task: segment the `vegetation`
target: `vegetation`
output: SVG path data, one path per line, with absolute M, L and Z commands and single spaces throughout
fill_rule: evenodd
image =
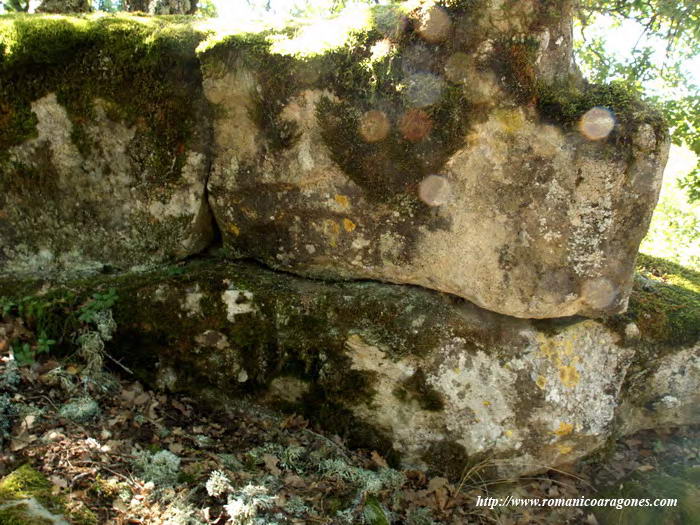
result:
M 635 284 L 635 290 L 631 298 L 627 316 L 636 322 L 645 341 L 674 345 L 693 344 L 700 336 L 700 273 L 665 260 L 641 254 L 638 258 L 638 273 Z
M 577 45 L 577 58 L 593 82 L 606 82 L 617 80 L 638 89 L 646 89 L 648 97 L 660 106 L 672 129 L 673 144 L 688 146 L 697 156 L 700 152 L 700 78 L 692 75 L 693 67 L 697 73 L 697 64 L 700 57 L 700 4 L 694 0 L 580 0 L 577 13 L 582 36 Z M 596 30 L 596 24 L 606 23 L 612 27 L 611 36 L 622 26 L 636 28 L 639 37 L 625 53 L 611 53 L 611 44 L 606 35 Z M 692 200 L 700 199 L 700 164 L 680 181 Z

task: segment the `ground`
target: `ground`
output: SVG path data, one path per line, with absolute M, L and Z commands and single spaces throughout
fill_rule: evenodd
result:
M 618 441 L 597 456 L 567 468 L 517 480 L 486 480 L 481 477 L 489 462 L 474 465 L 453 480 L 414 470 L 394 471 L 375 450 L 350 450 L 339 437 L 325 434 L 300 416 L 272 413 L 246 403 L 213 412 L 190 399 L 148 391 L 124 370 L 100 376 L 98 381 L 86 381 L 86 364 L 74 358 L 61 362 L 51 359 L 18 368 L 5 357 L 0 365 L 0 398 L 9 399 L 13 425 L 6 428 L 0 469 L 0 524 L 51 522 L 16 520 L 2 505 L 8 501 L 34 496 L 52 512 L 63 514 L 69 523 L 146 523 L 150 524 L 227 523 L 301 524 L 312 523 L 382 523 L 437 524 L 489 523 L 513 524 L 546 523 L 642 523 L 638 518 L 624 518 L 630 510 L 602 512 L 592 508 L 476 507 L 476 497 L 548 498 L 619 497 L 611 487 L 628 486 L 634 497 L 656 497 L 660 494 L 634 495 L 647 484 L 639 476 L 650 476 L 664 487 L 660 497 L 679 497 L 682 505 L 655 519 L 665 523 L 697 523 L 683 518 L 695 496 L 700 465 L 700 428 L 670 429 L 658 433 L 646 432 Z M 22 487 L 16 479 L 27 476 L 38 492 Z M 7 489 L 20 486 L 19 494 Z

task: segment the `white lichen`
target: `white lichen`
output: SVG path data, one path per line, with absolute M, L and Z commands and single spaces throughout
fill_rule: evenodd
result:
M 137 456 L 134 462 L 134 466 L 144 480 L 148 482 L 153 482 L 157 488 L 164 488 L 174 486 L 177 482 L 181 461 L 179 457 L 166 449 L 153 454 L 149 453 L 143 453 Z

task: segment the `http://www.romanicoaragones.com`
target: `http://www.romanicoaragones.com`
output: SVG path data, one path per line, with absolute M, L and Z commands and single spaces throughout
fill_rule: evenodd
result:
M 617 509 L 621 509 L 629 507 L 672 507 L 677 506 L 677 499 L 646 499 L 624 498 L 517 498 L 510 496 L 502 498 L 477 496 L 476 501 L 476 506 L 489 508 L 514 506 L 515 507 L 613 507 Z

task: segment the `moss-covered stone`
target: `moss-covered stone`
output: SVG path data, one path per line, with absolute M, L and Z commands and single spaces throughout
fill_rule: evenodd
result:
M 49 16 L 20 14 L 0 16 L 0 40 L 3 44 L 0 61 L 0 206 L 5 211 L 0 220 L 0 273 L 18 274 L 95 272 L 106 265 L 125 267 L 180 258 L 202 249 L 211 240 L 211 219 L 204 198 L 209 136 L 207 104 L 202 95 L 201 75 L 195 49 L 204 36 L 186 18 L 143 18 L 125 15 L 103 16 Z
M 39 472 L 27 464 L 20 467 L 0 480 L 0 523 L 11 525 L 42 525 L 56 522 L 55 518 L 62 517 L 77 525 L 94 525 L 98 523 L 97 518 L 92 512 L 84 508 L 71 508 L 64 497 L 54 492 L 53 487 L 49 480 Z
M 108 302 L 118 328 L 105 350 L 134 371 L 139 379 L 164 389 L 185 392 L 217 405 L 242 397 L 304 415 L 354 444 L 376 450 L 393 463 L 405 462 L 431 465 L 444 471 L 446 461 L 459 470 L 475 458 L 498 457 L 499 476 L 570 461 L 602 445 L 612 429 L 617 410 L 627 411 L 630 429 L 642 421 L 693 421 L 693 406 L 685 406 L 682 393 L 666 387 L 692 388 L 693 376 L 682 353 L 669 347 L 659 380 L 622 384 L 635 351 L 621 344 L 619 336 L 602 323 L 577 318 L 532 323 L 488 312 L 453 297 L 417 288 L 373 283 L 338 283 L 308 280 L 261 268 L 253 263 L 232 263 L 218 258 L 205 258 L 144 273 L 104 275 L 62 284 L 40 282 L 14 286 L 20 297 L 3 299 L 10 315 L 25 316 L 25 326 L 35 330 L 40 322 L 50 338 L 62 340 L 61 349 L 69 352 L 73 333 L 84 327 L 83 314 L 108 295 L 118 300 Z M 670 411 L 663 402 L 652 404 L 660 391 L 672 394 L 678 406 Z M 626 403 L 629 397 L 654 406 L 644 411 Z
M 543 318 L 581 314 L 593 317 L 623 312 L 632 283 L 633 259 L 655 203 L 668 144 L 664 121 L 632 91 L 617 85 L 587 86 L 571 63 L 570 0 L 536 3 L 443 2 L 436 5 L 380 6 L 355 13 L 354 26 L 322 39 L 320 27 L 302 25 L 210 41 L 201 55 L 206 97 L 216 106 L 210 202 L 226 247 L 236 256 L 251 256 L 272 267 L 322 279 L 368 279 L 414 284 L 458 295 L 490 310 L 520 317 Z M 616 125 L 607 137 L 587 137 L 576 127 L 581 118 L 597 105 L 615 113 Z M 323 23 L 328 31 L 346 14 Z
M 700 273 L 669 261 L 640 253 L 637 260 L 638 275 L 635 280 L 634 291 L 630 299 L 628 312 L 619 319 L 614 320 L 619 326 L 632 320 L 640 330 L 642 341 L 672 348 L 696 343 L 700 337 Z

